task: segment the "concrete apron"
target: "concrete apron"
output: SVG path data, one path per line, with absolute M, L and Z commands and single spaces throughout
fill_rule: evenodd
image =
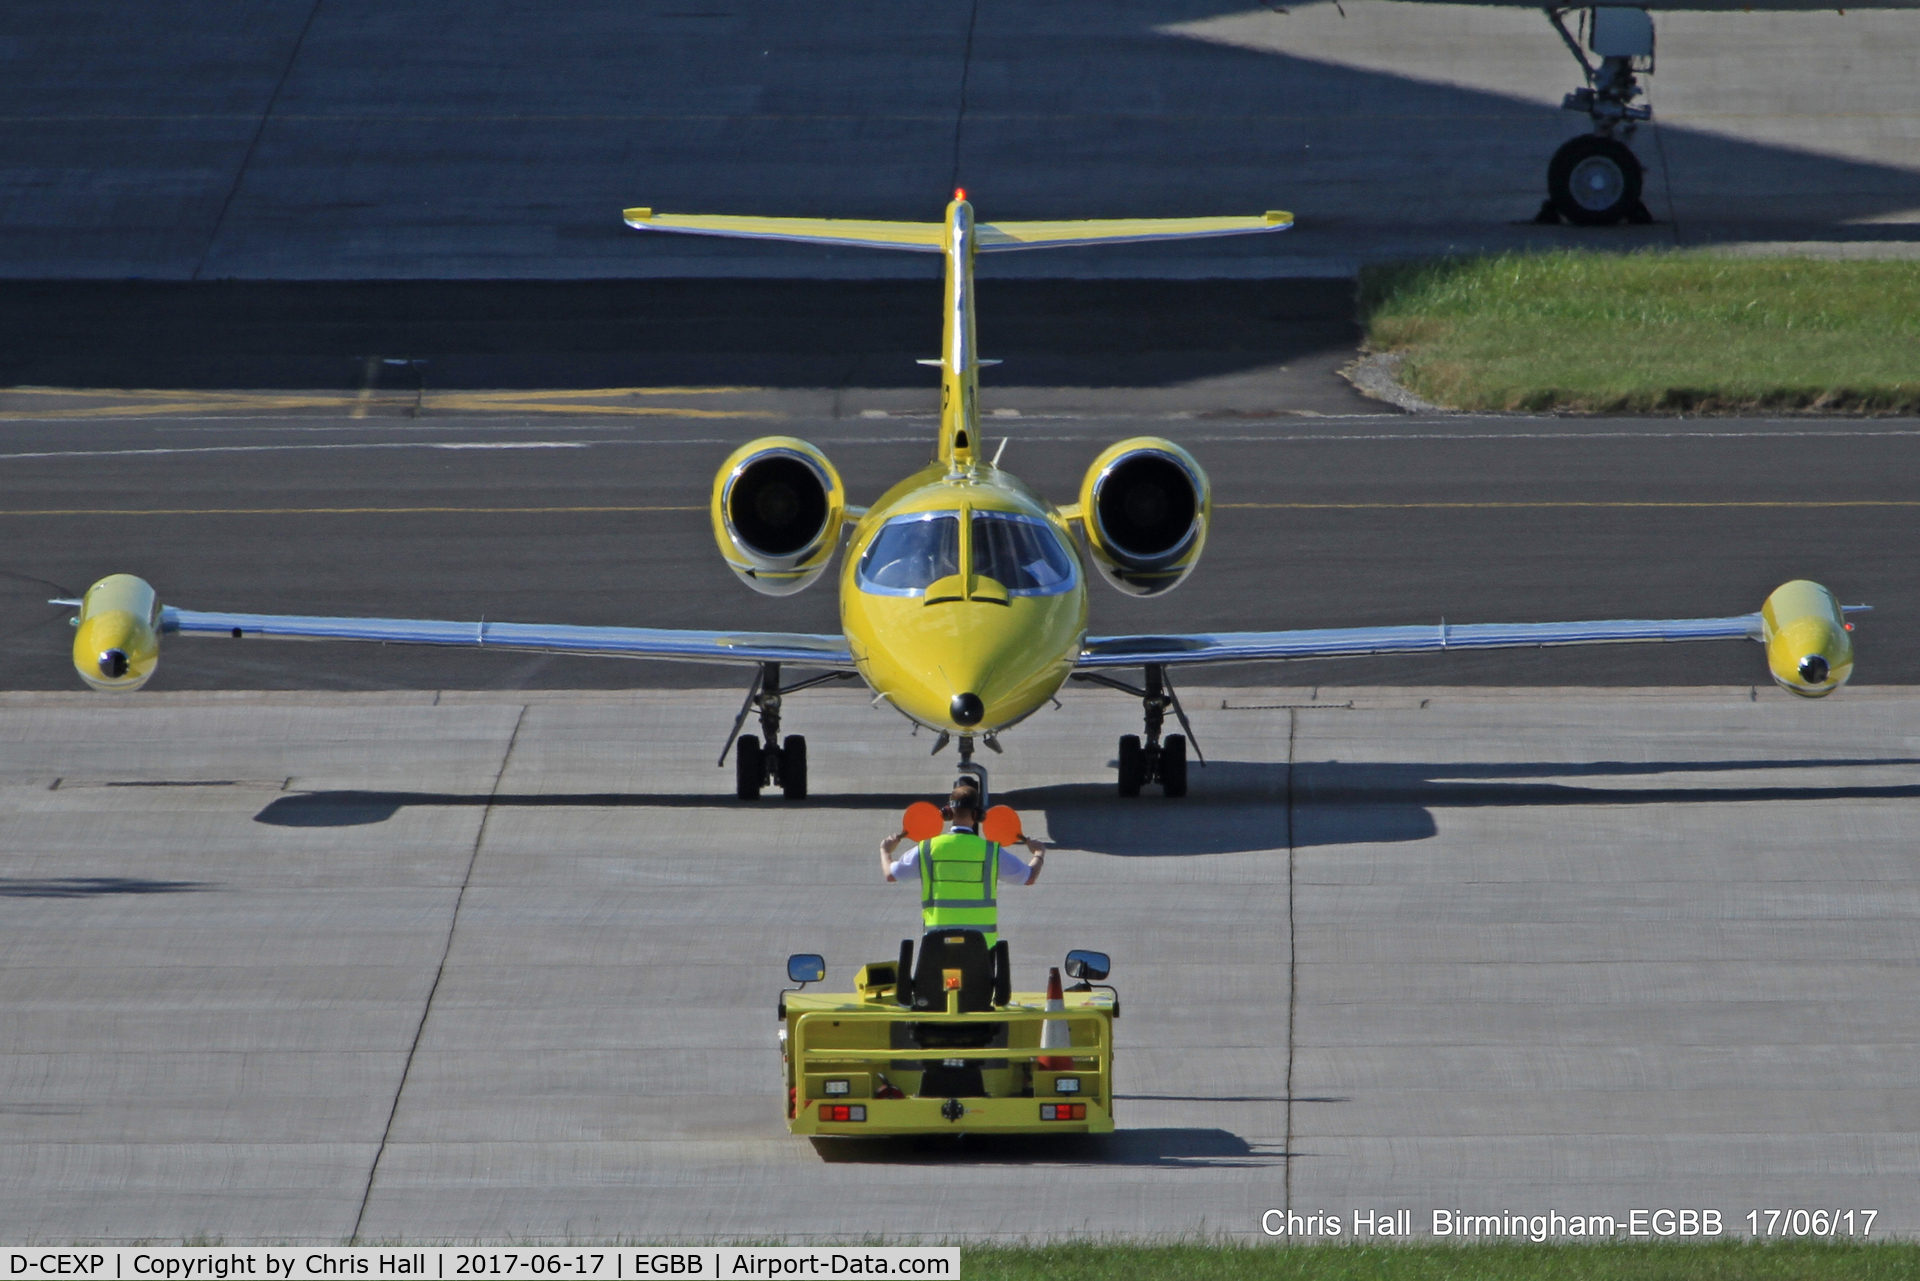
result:
M 945 787 L 954 761 L 847 691 L 795 697 L 788 727 L 811 737 L 813 800 L 739 805 L 714 760 L 735 692 L 0 695 L 0 1240 L 317 1241 L 1027 1238 L 1210 1233 L 1262 1241 L 1262 1214 L 1407 1210 L 1420 1233 L 1435 1209 L 1625 1215 L 1637 1207 L 1717 1207 L 1733 1232 L 1751 1207 L 1876 1207 L 1876 1234 L 1920 1230 L 1912 978 L 1920 908 L 1908 817 L 1920 789 L 1914 689 L 1859 689 L 1818 705 L 1746 688 L 1644 691 L 1195 689 L 1184 694 L 1209 761 L 1185 802 L 1112 796 L 1113 740 L 1139 723 L 1126 699 L 1077 691 L 1012 734 L 991 764 L 1004 799 L 1058 846 L 1040 885 L 1004 894 L 1018 983 L 1032 987 L 1070 946 L 1110 951 L 1120 991 L 1118 1133 L 1107 1141 L 814 1145 L 784 1134 L 772 1012 L 787 952 L 823 951 L 833 985 L 915 929 L 913 895 L 879 879 L 874 848 L 908 801 Z

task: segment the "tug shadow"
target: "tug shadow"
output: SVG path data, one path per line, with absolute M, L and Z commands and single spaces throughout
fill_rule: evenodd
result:
M 822 1162 L 889 1165 L 1028 1165 L 1121 1166 L 1172 1168 L 1257 1168 L 1280 1165 L 1287 1155 L 1278 1149 L 1256 1145 L 1228 1131 L 1215 1128 L 1144 1128 L 1118 1130 L 1110 1135 L 962 1135 L 906 1136 L 870 1139 L 814 1137 L 812 1143 Z

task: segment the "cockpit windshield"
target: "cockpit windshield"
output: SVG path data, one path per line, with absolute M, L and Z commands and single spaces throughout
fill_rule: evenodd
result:
M 959 573 L 958 516 L 954 511 L 906 515 L 889 521 L 873 539 L 859 565 L 857 577 L 861 590 L 874 594 L 900 596 L 921 596 L 933 582 Z
M 1075 583 L 1075 560 L 1049 523 L 1033 517 L 1003 512 L 974 512 L 971 524 L 971 572 L 995 580 L 1016 596 L 1038 596 L 1058 594 L 1069 590 Z

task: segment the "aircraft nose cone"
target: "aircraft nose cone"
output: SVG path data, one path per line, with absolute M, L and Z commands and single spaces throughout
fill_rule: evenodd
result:
M 1823 657 L 1817 654 L 1804 657 L 1797 668 L 1801 678 L 1809 684 L 1816 685 L 1823 683 L 1827 680 L 1830 673 L 1829 662 Z
M 973 693 L 962 693 L 954 696 L 950 704 L 950 713 L 954 721 L 960 725 L 970 727 L 979 723 L 984 715 L 984 704 L 978 695 Z
M 122 649 L 114 648 L 102 652 L 98 659 L 98 668 L 104 676 L 110 679 L 119 679 L 125 676 L 129 668 L 129 662 L 127 654 Z

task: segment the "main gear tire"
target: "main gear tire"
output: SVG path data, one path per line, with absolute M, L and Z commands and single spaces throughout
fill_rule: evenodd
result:
M 1636 156 L 1622 141 L 1591 134 L 1572 138 L 1558 149 L 1548 167 L 1549 197 L 1555 209 L 1570 223 L 1586 226 L 1616 225 L 1640 210 L 1644 171 Z
M 1164 796 L 1171 798 L 1185 797 L 1188 791 L 1186 740 L 1184 735 L 1174 734 L 1167 737 L 1163 742 L 1160 759 L 1160 777 Z
M 735 741 L 736 787 L 737 797 L 742 800 L 753 800 L 759 797 L 763 785 L 765 762 L 760 742 L 757 736 L 743 734 Z
M 1146 779 L 1146 763 L 1140 737 L 1136 735 L 1124 735 L 1119 740 L 1117 755 L 1118 775 L 1118 792 L 1121 797 L 1137 797 Z
M 804 736 L 792 735 L 785 737 L 779 762 L 779 779 L 783 794 L 787 799 L 796 800 L 806 799 L 808 792 L 807 745 Z

